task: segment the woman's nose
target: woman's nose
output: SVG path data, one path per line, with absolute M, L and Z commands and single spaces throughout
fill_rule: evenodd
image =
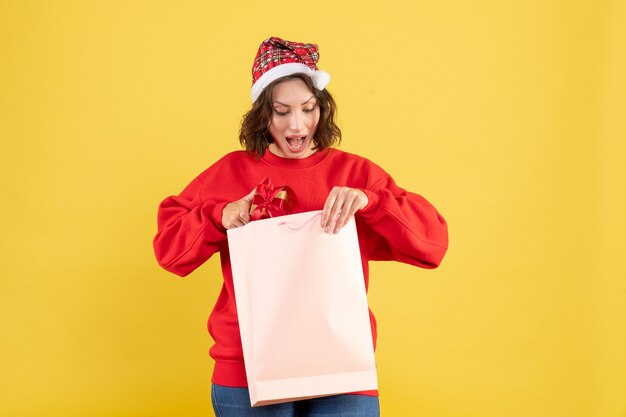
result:
M 294 111 L 291 113 L 290 124 L 290 129 L 295 130 L 299 130 L 302 124 L 302 119 L 301 121 L 302 116 L 299 111 Z

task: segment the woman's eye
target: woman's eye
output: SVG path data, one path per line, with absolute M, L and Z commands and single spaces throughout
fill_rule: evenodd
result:
M 282 116 L 284 116 L 288 114 L 288 112 L 281 112 L 275 109 L 274 110 L 274 111 L 277 115 Z
M 304 109 L 304 112 L 309 113 L 314 111 L 315 109 L 315 107 L 311 107 L 313 108 Z

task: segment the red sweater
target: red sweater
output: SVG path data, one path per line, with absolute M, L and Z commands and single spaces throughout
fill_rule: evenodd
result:
M 276 186 L 289 186 L 297 196 L 300 212 L 321 210 L 333 186 L 345 186 L 362 189 L 368 196 L 368 206 L 355 214 L 366 288 L 368 287 L 368 260 L 394 260 L 426 268 L 436 268 L 447 250 L 448 239 L 446 222 L 433 206 L 422 197 L 398 187 L 385 171 L 367 159 L 335 149 L 326 149 L 303 159 L 287 159 L 279 157 L 267 151 L 262 158 L 256 159 L 244 151 L 238 151 L 228 154 L 199 175 L 177 196 L 170 196 L 161 203 L 158 214 L 158 231 L 153 242 L 157 260 L 164 269 L 181 276 L 186 276 L 201 265 L 215 252 L 219 252 L 224 283 L 220 294 L 208 321 L 208 329 L 215 342 L 209 353 L 216 361 L 212 381 L 216 384 L 234 387 L 246 387 L 247 383 L 237 316 L 226 231 L 221 222 L 223 206 L 248 194 L 263 178 L 269 177 Z M 373 341 L 376 345 L 376 322 L 370 310 Z M 375 391 L 364 394 L 376 395 Z

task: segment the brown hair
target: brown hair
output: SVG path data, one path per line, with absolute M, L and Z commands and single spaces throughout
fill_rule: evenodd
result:
M 243 116 L 239 136 L 239 140 L 246 150 L 256 157 L 263 156 L 268 146 L 273 140 L 269 132 L 269 125 L 272 119 L 272 95 L 273 89 L 278 83 L 292 79 L 301 79 L 315 96 L 320 109 L 320 117 L 316 131 L 313 137 L 316 150 L 322 150 L 341 142 L 341 132 L 335 121 L 337 109 L 334 99 L 327 90 L 316 90 L 309 76 L 303 73 L 296 73 L 275 80 L 263 90 L 248 112 Z

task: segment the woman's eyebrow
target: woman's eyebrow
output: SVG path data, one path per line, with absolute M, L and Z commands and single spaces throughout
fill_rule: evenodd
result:
M 281 102 L 277 101 L 273 101 L 272 104 L 278 104 L 286 107 L 290 107 L 290 106 Z M 310 101 L 316 97 L 313 94 L 311 97 L 301 104 L 303 105 L 307 104 Z

